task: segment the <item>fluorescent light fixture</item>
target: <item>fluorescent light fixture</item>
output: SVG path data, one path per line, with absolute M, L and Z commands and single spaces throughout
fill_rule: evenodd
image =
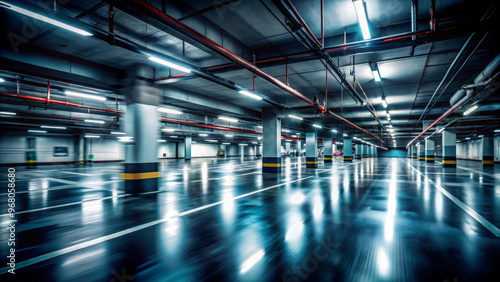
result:
M 467 140 L 468 140 L 472 139 L 469 137 L 464 138 Z
M 444 131 L 445 128 L 442 128 L 437 132 L 440 133 L 443 131 Z
M 258 144 L 258 142 L 252 142 L 252 144 Z
M 257 100 L 262 100 L 263 98 L 257 95 L 245 90 L 241 90 L 240 92 L 239 90 L 239 93 L 247 96 Z
M 465 116 L 467 116 L 468 115 L 477 109 L 478 107 L 479 106 L 475 105 L 471 107 L 462 114 Z
M 120 135 L 124 135 L 127 133 L 121 132 L 111 132 L 111 134 Z
M 62 130 L 66 129 L 66 127 L 56 126 L 41 126 L 41 128 L 52 129 L 64 129 Z
M 217 140 L 205 140 L 208 142 L 217 142 Z
M 390 124 L 387 126 L 390 128 L 394 127 Z
M 264 137 L 260 136 L 256 138 L 258 139 L 259 140 L 260 140 Z
M 299 136 L 295 135 L 293 135 L 291 136 L 297 138 Z
M 192 71 L 189 69 L 167 61 L 153 56 L 152 56 L 148 58 L 150 59 L 149 60 L 153 61 L 171 68 L 187 73 L 189 73 Z
M 222 145 L 230 145 L 230 143 L 229 143 L 225 142 L 227 143 L 222 143 Z
M 282 132 L 292 132 L 290 130 L 282 129 Z
M 161 107 L 157 109 L 157 111 L 166 113 L 175 114 L 183 114 L 183 112 L 171 109 Z
M 370 39 L 371 38 L 370 31 L 368 25 L 367 15 L 366 12 L 363 0 L 355 0 L 357 1 L 353 1 L 358 20 L 363 36 L 364 40 Z
M 385 109 L 386 108 L 388 107 L 388 104 L 384 95 L 382 98 L 382 103 Z M 390 120 L 390 116 L 388 116 L 388 120 Z
M 160 143 L 165 143 L 166 141 L 167 140 L 160 139 L 156 141 Z
M 16 115 L 16 113 L 12 112 L 10 112 L 0 111 L 0 115 Z
M 171 128 L 164 128 L 162 129 L 161 130 L 161 131 L 168 132 L 173 132 L 177 129 Z
M 376 82 L 382 81 L 381 80 L 381 78 L 378 70 L 373 70 L 375 71 L 372 71 L 373 76 Z
M 481 137 L 479 138 L 484 137 L 484 135 L 480 135 L 477 137 Z
M 98 120 L 84 120 L 85 122 L 94 123 L 104 124 L 105 122 L 106 121 Z
M 47 133 L 47 131 L 41 130 L 28 130 L 28 132 L 35 133 Z
M 2 83 L 6 81 L 2 78 L 0 78 L 0 83 Z
M 259 128 L 263 128 L 264 127 L 260 125 L 256 126 Z
M 234 137 L 234 135 L 228 134 L 226 134 L 225 137 L 230 137 L 228 138 L 233 137 Z
M 248 146 L 248 144 L 238 144 L 241 146 Z
M 84 135 L 85 138 L 100 138 L 100 136 L 96 135 Z
M 238 122 L 238 121 L 237 119 L 221 116 L 217 118 L 219 119 L 231 122 Z
M 347 134 L 343 134 L 343 136 L 349 136 Z
M 118 141 L 119 142 L 133 142 L 133 136 L 121 136 L 117 137 Z
M 304 120 L 303 119 L 302 117 L 295 116 L 297 115 L 290 115 L 292 114 L 288 115 L 288 117 L 300 120 Z
M 102 101 L 106 101 L 106 97 L 94 95 L 87 94 L 68 90 L 63 93 L 68 96 L 72 96 L 84 98 L 96 100 Z
M 322 128 L 322 126 L 315 124 L 313 124 L 313 127 L 320 128 Z
M 27 10 L 10 4 L 2 1 L 0 1 L 0 6 L 25 15 L 38 20 L 54 25 L 59 27 L 79 34 L 85 36 L 92 36 L 92 33 L 90 33 L 81 29 L 77 28 L 56 20 L 47 17 Z
M 178 138 L 178 136 L 168 136 L 171 138 Z
M 337 131 L 333 129 L 330 131 L 337 133 Z
M 208 136 L 208 134 L 199 134 L 199 136 L 203 136 L 204 137 Z

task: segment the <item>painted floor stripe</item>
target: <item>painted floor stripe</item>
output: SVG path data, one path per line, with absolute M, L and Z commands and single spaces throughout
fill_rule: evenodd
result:
M 458 199 L 446 190 L 439 185 L 438 185 L 431 179 L 408 163 L 408 165 L 418 173 L 423 176 L 435 187 L 444 195 L 447 197 L 459 207 L 487 229 L 497 237 L 500 237 L 500 229 L 498 228 L 478 213 L 474 210 Z
M 130 228 L 111 234 L 65 248 L 42 255 L 23 261 L 16 263 L 16 269 L 22 268 L 66 254 L 89 247 L 126 235 L 166 222 L 173 217 L 168 217 L 153 221 Z M 291 181 L 275 185 L 237 196 L 233 197 L 233 200 L 236 200 L 265 191 L 299 181 L 316 177 L 316 175 L 313 175 L 301 178 Z M 182 212 L 177 214 L 177 217 L 180 217 L 213 207 L 221 204 L 225 201 L 219 201 L 207 205 Z M 317 174 L 332 170 L 362 163 L 363 161 L 342 166 L 323 170 L 317 173 Z M 0 270 L 0 274 L 6 273 L 11 267 L 5 267 Z M 127 195 L 119 195 L 123 197 Z

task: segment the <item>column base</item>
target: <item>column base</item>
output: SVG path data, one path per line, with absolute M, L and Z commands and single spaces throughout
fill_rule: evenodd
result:
M 423 156 L 419 157 L 419 161 L 425 161 L 425 157 L 421 157 Z
M 443 167 L 447 167 L 456 168 L 456 157 L 443 157 L 442 163 L 443 165 Z
M 356 159 L 360 159 L 359 160 L 363 158 L 360 156 L 356 156 Z
M 281 157 L 276 158 L 270 157 L 263 157 L 262 166 L 262 171 L 265 172 L 273 172 L 277 173 L 281 172 Z
M 344 162 L 352 162 L 352 157 L 344 156 L 343 158 Z
M 130 194 L 138 194 L 148 192 L 158 191 L 158 178 L 160 177 L 160 173 L 158 170 L 158 163 L 157 162 L 153 163 L 125 163 L 125 170 L 121 177 L 125 180 L 125 193 Z
M 333 157 L 331 156 L 325 156 L 324 158 L 324 162 L 327 163 L 332 163 L 333 161 Z
M 434 156 L 427 156 L 425 159 L 426 162 L 429 163 L 433 163 L 434 161 Z
M 484 167 L 494 167 L 494 157 L 492 156 L 483 156 L 483 162 L 482 160 L 483 166 Z
M 317 168 L 318 166 L 318 158 L 316 157 L 306 157 L 306 167 L 309 168 Z

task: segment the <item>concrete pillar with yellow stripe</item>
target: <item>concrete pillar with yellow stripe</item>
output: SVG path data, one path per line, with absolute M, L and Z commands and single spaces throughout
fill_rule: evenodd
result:
M 359 144 L 356 144 L 356 159 L 361 160 L 362 158 L 363 151 L 362 149 L 363 145 Z
M 327 163 L 331 163 L 333 160 L 333 142 L 332 138 L 324 138 L 324 162 Z
M 343 158 L 344 162 L 352 162 L 352 138 L 348 136 L 346 136 L 345 138 L 344 136 L 343 147 Z
M 494 147 L 493 136 L 489 135 L 482 137 L 482 155 L 483 155 L 482 159 L 483 167 L 494 167 Z
M 362 158 L 368 158 L 369 156 L 368 149 L 369 149 L 368 145 L 362 145 L 362 148 L 363 154 Z
M 446 128 L 442 132 L 442 154 L 443 158 L 442 161 L 443 167 L 449 167 L 456 168 L 456 133 L 454 128 L 448 128 L 450 127 Z
M 318 167 L 317 146 L 317 135 L 316 131 L 311 129 L 312 132 L 307 132 L 306 135 L 306 167 L 309 168 L 316 168 Z
M 263 120 L 263 139 L 262 137 L 263 151 L 262 162 L 263 172 L 270 172 L 277 173 L 281 172 L 281 121 L 278 117 L 278 110 L 275 108 L 264 108 L 262 112 Z
M 417 146 L 418 146 L 418 160 L 424 162 L 425 160 L 425 144 L 420 142 Z
M 125 193 L 138 194 L 146 192 L 158 191 L 158 182 L 160 175 L 157 156 L 157 140 L 159 136 L 159 127 L 157 106 L 160 102 L 162 91 L 155 85 L 147 81 L 154 77 L 154 69 L 143 65 L 133 67 L 131 72 L 127 73 L 126 86 L 122 91 L 127 101 L 127 108 L 123 128 L 128 136 L 132 137 L 132 142 L 126 143 L 125 150 L 125 157 L 124 172 L 121 177 L 125 180 Z
M 417 159 L 417 146 L 415 145 L 410 146 L 412 147 L 412 159 Z
M 425 161 L 428 163 L 434 163 L 434 147 L 435 143 L 434 141 L 430 139 L 426 139 L 425 142 Z
M 411 153 L 412 155 L 411 151 L 411 148 L 413 147 L 409 146 L 407 149 L 407 157 L 410 158 L 411 158 Z

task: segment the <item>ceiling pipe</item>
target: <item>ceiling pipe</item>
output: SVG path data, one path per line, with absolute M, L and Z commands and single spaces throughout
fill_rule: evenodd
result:
M 56 100 L 50 99 L 50 104 L 55 104 L 69 106 L 83 109 L 99 111 L 114 113 L 119 114 L 124 114 L 125 112 L 120 111 L 101 108 L 92 107 L 84 106 L 76 104 L 63 101 Z M 35 101 L 42 102 L 46 104 L 48 104 L 48 102 L 47 98 L 43 98 L 31 96 L 14 94 L 8 93 L 0 92 L 0 96 L 4 96 L 9 97 Z
M 148 3 L 142 0 L 121 1 L 106 0 L 115 4 L 115 7 L 132 7 L 168 26 L 174 30 L 188 37 L 238 65 L 252 72 L 271 83 L 277 86 L 283 90 L 291 94 L 310 105 L 316 107 L 323 112 L 327 111 L 323 106 L 317 105 L 301 93 L 289 86 L 242 58 L 186 25 Z M 332 115 L 347 123 L 355 128 L 360 130 L 378 139 L 382 142 L 381 138 L 376 135 L 357 126 L 346 119 L 341 117 L 330 111 Z
M 468 102 L 474 97 L 474 89 L 469 89 L 467 90 L 459 89 L 454 96 L 458 93 L 462 93 L 465 91 L 465 95 L 459 100 L 453 104 L 451 108 L 450 108 L 424 130 L 421 133 L 408 143 L 407 148 L 416 140 L 424 134 L 442 120 L 461 107 Z M 485 68 L 474 80 L 474 84 L 479 84 L 489 77 L 493 75 L 494 71 L 500 66 L 500 54 L 498 54 Z
M 330 66 L 340 85 L 352 96 L 354 100 L 358 102 L 366 108 L 374 117 L 376 122 L 385 130 L 385 126 L 383 124 L 377 117 L 376 113 L 365 102 L 361 96 L 347 80 L 345 76 L 324 49 L 321 44 L 314 35 L 298 12 L 289 0 L 273 0 L 274 3 L 291 23 L 293 29 L 299 32 L 303 29 L 306 31 L 306 40 L 311 47 L 311 51 L 315 51 L 324 60 L 325 67 Z M 385 142 L 381 138 L 375 137 L 383 143 Z

